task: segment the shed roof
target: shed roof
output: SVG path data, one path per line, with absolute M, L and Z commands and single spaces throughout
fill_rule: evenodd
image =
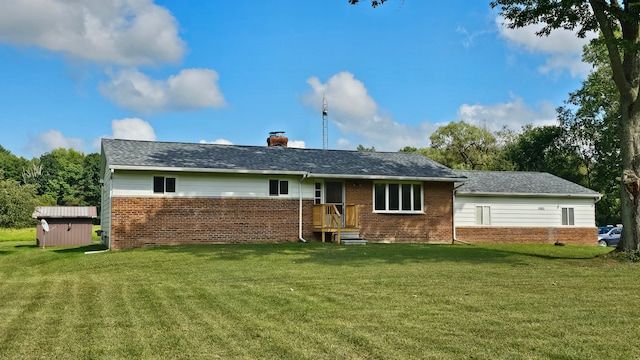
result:
M 145 141 L 110 139 L 102 139 L 102 150 L 108 169 L 172 171 L 187 171 L 277 174 L 291 174 L 315 177 L 379 178 L 416 179 L 447 181 L 462 181 L 465 177 L 450 169 L 418 153 L 391 152 L 371 152 L 335 150 L 305 149 L 282 147 L 248 146 Z
M 457 170 L 456 172 L 467 178 L 463 184 L 457 188 L 456 193 L 460 195 L 509 195 L 532 196 L 567 196 L 600 198 L 602 194 L 572 182 L 548 173 L 538 172 L 496 171 Z
M 31 217 L 38 219 L 47 218 L 97 218 L 97 208 L 94 206 L 40 206 L 35 209 Z

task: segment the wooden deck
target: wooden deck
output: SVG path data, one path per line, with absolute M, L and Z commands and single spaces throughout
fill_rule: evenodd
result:
M 352 232 L 359 233 L 358 213 L 358 209 L 356 205 L 344 205 L 344 216 L 340 213 L 334 204 L 320 204 L 313 207 L 313 232 L 322 232 L 322 242 L 325 242 L 326 235 L 327 233 L 336 234 L 336 242 L 341 244 L 341 233 L 346 232 Z

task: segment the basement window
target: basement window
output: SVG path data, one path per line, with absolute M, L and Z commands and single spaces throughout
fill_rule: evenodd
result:
M 373 195 L 374 211 L 377 212 L 402 213 L 421 213 L 423 209 L 423 197 L 422 184 L 416 183 L 374 183 Z
M 153 176 L 153 192 L 158 194 L 169 193 L 176 193 L 176 177 Z
M 271 196 L 288 195 L 289 191 L 288 193 L 289 182 L 286 180 L 269 179 L 269 195 Z

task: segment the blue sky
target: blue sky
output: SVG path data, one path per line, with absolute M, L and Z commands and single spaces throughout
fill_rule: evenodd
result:
M 267 1 L 101 0 L 0 0 L 0 125 L 0 144 L 16 155 L 32 158 L 59 147 L 72 148 L 85 153 L 98 152 L 101 137 L 187 142 L 211 142 L 244 145 L 265 145 L 269 131 L 285 131 L 293 147 L 322 148 L 322 96 L 327 97 L 329 110 L 329 148 L 354 150 L 359 144 L 385 151 L 395 151 L 405 146 L 427 147 L 431 133 L 446 122 L 463 120 L 495 131 L 505 126 L 517 131 L 525 124 L 541 125 L 555 123 L 555 110 L 588 74 L 589 67 L 579 61 L 584 41 L 567 32 L 558 32 L 547 38 L 535 37 L 535 27 L 507 30 L 485 0 L 438 2 L 415 0 L 391 0 L 374 10 L 365 3 L 351 7 L 346 0 L 307 1 L 293 0 Z

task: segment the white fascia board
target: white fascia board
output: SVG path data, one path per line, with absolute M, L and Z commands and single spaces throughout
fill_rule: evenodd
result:
M 113 165 L 108 168 L 114 170 L 141 171 L 176 172 L 218 173 L 239 174 L 276 175 L 282 175 L 301 176 L 305 178 L 327 178 L 377 180 L 419 181 L 450 182 L 458 182 L 466 180 L 466 177 L 452 178 L 430 177 L 394 176 L 374 175 L 338 174 L 323 174 L 309 173 L 305 171 L 260 170 L 234 169 L 195 168 L 167 167 L 138 166 L 122 165 Z
M 570 194 L 566 193 L 564 194 L 560 193 L 556 194 L 548 193 L 502 193 L 492 192 L 494 193 L 486 192 L 481 193 L 473 192 L 462 192 L 456 191 L 454 195 L 463 196 L 475 196 L 488 197 L 492 196 L 511 197 L 564 197 L 587 198 L 594 198 L 599 200 L 603 196 L 600 194 Z
M 324 178 L 347 179 L 376 180 L 387 180 L 410 181 L 423 181 L 446 182 L 458 182 L 466 180 L 466 178 L 451 178 L 429 177 L 421 177 L 399 176 L 371 175 L 338 174 L 323 174 L 309 173 L 308 176 L 310 178 Z
M 224 169 L 202 168 L 191 168 L 169 167 L 134 166 L 118 165 L 114 165 L 109 168 L 112 170 L 142 171 L 172 172 L 177 172 L 216 173 L 239 174 L 275 175 L 305 176 L 308 172 L 300 171 L 291 171 L 269 170 L 258 170 L 236 169 Z

